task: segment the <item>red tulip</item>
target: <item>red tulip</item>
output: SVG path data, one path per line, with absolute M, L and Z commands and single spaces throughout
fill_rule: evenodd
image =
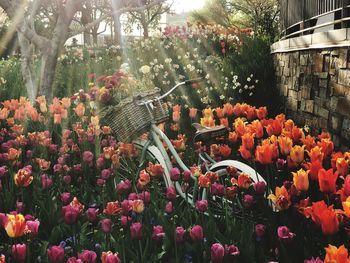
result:
M 332 168 L 326 171 L 325 169 L 321 169 L 318 174 L 318 178 L 320 189 L 321 192 L 329 194 L 331 193 L 335 193 L 336 191 L 336 183 L 338 176 L 338 172 L 333 173 L 333 169 Z

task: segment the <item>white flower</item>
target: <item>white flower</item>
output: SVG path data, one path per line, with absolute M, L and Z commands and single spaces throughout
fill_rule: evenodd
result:
M 251 80 L 250 76 L 249 78 L 248 76 L 247 81 L 250 82 Z
M 225 98 L 225 96 L 224 95 L 220 95 L 219 99 L 220 98 L 222 100 L 226 99 Z
M 259 82 L 258 78 L 256 81 L 255 79 L 255 83 L 258 83 Z
M 149 74 L 151 70 L 151 68 L 147 65 L 145 65 L 140 68 L 140 72 L 141 72 L 146 75 L 147 74 Z

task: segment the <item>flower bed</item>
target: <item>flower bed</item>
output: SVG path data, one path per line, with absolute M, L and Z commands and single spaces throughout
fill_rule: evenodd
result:
M 200 188 L 208 188 L 210 200 L 198 200 L 193 208 L 178 196 L 174 188 L 166 188 L 162 179 L 163 168 L 155 163 L 146 163 L 138 173 L 138 151 L 133 145 L 117 142 L 109 127 L 100 124 L 95 105 L 107 90 L 94 87 L 91 93 L 82 92 L 71 98 L 55 99 L 48 105 L 43 97 L 38 98 L 36 106 L 31 105 L 25 98 L 3 102 L 0 112 L 1 129 L 0 134 L 0 252 L 0 262 L 141 262 L 258 262 L 267 261 L 290 262 L 323 262 L 348 262 L 350 199 L 349 153 L 336 152 L 327 132 L 314 137 L 282 114 L 270 119 L 266 108 L 257 108 L 244 104 L 226 104 L 215 109 L 206 108 L 202 113 L 193 108 L 186 110 L 189 115 L 185 117 L 179 105 L 173 106 L 172 121 L 165 124 L 165 128 L 178 152 L 191 168 L 192 174 L 197 177 Z M 199 145 L 188 141 L 190 134 L 184 134 L 181 128 L 197 120 L 207 127 L 220 124 L 233 128 L 227 140 L 212 144 L 208 150 L 213 159 L 240 159 L 253 167 L 266 179 L 267 185 L 261 182 L 253 183 L 245 173 L 237 174 L 233 168 L 228 168 L 229 177 L 222 182 L 215 173 L 203 173 L 201 168 L 193 165 Z M 183 173 L 176 165 L 171 171 L 171 179 L 180 183 L 184 189 L 193 185 L 189 173 Z M 223 202 L 222 218 L 214 218 L 215 201 L 223 197 L 232 203 Z M 231 209 L 230 203 L 238 204 Z

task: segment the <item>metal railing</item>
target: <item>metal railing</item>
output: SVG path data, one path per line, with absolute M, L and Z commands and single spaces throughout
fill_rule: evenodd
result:
M 299 36 L 301 35 L 312 34 L 317 29 L 324 27 L 333 27 L 333 29 L 347 28 L 350 24 L 350 0 L 280 0 L 281 18 L 280 17 L 281 25 L 281 35 L 282 39 Z M 326 15 L 332 15 L 331 21 L 326 21 L 320 22 L 322 17 L 328 16 Z

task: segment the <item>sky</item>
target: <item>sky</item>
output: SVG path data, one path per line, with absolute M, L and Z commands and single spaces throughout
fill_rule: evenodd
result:
M 200 8 L 203 7 L 206 1 L 204 0 L 174 0 L 173 8 L 177 14 L 178 13 L 185 12 L 195 10 Z

